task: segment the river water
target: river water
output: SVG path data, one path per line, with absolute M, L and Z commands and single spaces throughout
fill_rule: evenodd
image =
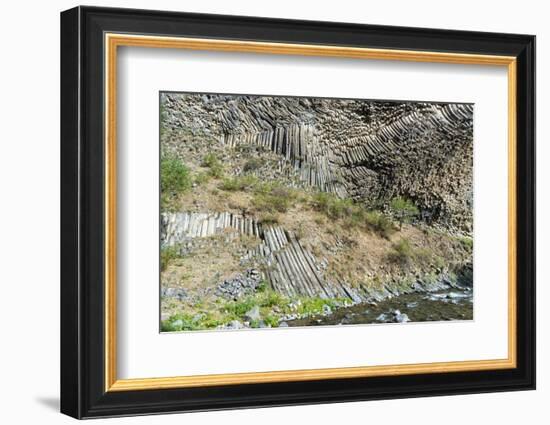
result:
M 473 291 L 467 288 L 463 290 L 457 289 L 428 293 L 414 293 L 401 295 L 375 303 L 366 303 L 334 310 L 332 314 L 322 315 L 289 321 L 288 326 L 338 325 L 356 324 L 386 323 L 435 321 L 468 320 L 473 320 Z

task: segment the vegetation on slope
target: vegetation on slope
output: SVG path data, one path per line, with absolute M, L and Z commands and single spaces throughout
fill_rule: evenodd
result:
M 181 305 L 177 305 L 176 312 L 161 322 L 161 330 L 168 331 L 204 330 L 226 325 L 234 321 L 249 323 L 250 328 L 267 327 L 274 328 L 279 327 L 286 317 L 297 317 L 304 318 L 322 314 L 328 310 L 333 310 L 350 304 L 348 299 L 325 299 L 317 297 L 295 297 L 291 299 L 271 290 L 264 289 L 238 300 L 211 299 L 195 304 L 187 303 L 185 309 L 181 309 Z M 257 316 L 250 317 L 250 311 L 258 307 Z M 167 300 L 168 305 L 173 301 Z

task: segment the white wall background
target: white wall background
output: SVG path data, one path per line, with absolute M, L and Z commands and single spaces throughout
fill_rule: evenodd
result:
M 0 185 L 3 202 L 0 211 L 0 325 L 0 422 L 8 424 L 31 423 L 70 423 L 71 419 L 58 414 L 59 368 L 59 58 L 59 12 L 77 4 L 70 1 L 57 0 L 48 2 L 12 2 L 3 5 L 0 21 L 1 41 L 0 86 Z M 400 424 L 459 424 L 489 421 L 503 425 L 528 422 L 545 423 L 550 415 L 545 405 L 550 396 L 550 319 L 544 308 L 550 293 L 548 288 L 550 248 L 544 242 L 550 235 L 550 225 L 542 218 L 550 216 L 550 201 L 546 187 L 550 180 L 550 167 L 544 165 L 550 154 L 550 146 L 545 142 L 550 136 L 546 118 L 549 114 L 550 34 L 544 1 L 478 1 L 464 0 L 457 2 L 394 0 L 390 2 L 364 2 L 345 0 L 334 2 L 283 0 L 268 2 L 237 0 L 96 1 L 95 5 L 321 20 L 487 31 L 529 33 L 537 35 L 538 88 L 537 92 L 538 128 L 538 391 L 531 392 L 491 394 L 294 407 L 114 419 L 108 423 L 142 424 L 147 423 L 230 424 L 291 424 L 307 422 L 331 424 L 344 421 Z

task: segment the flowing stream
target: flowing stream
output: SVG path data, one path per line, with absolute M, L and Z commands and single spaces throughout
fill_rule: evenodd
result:
M 473 291 L 469 289 L 452 289 L 443 291 L 428 293 L 414 293 L 401 295 L 375 303 L 363 303 L 350 307 L 338 309 L 329 314 L 288 321 L 288 326 L 335 325 L 408 322 L 467 320 L 473 320 Z

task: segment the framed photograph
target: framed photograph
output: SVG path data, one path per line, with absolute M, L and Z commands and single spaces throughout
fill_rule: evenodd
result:
M 61 256 L 61 412 L 82 418 L 532 389 L 535 385 L 535 36 L 119 9 L 79 7 L 61 13 Z

